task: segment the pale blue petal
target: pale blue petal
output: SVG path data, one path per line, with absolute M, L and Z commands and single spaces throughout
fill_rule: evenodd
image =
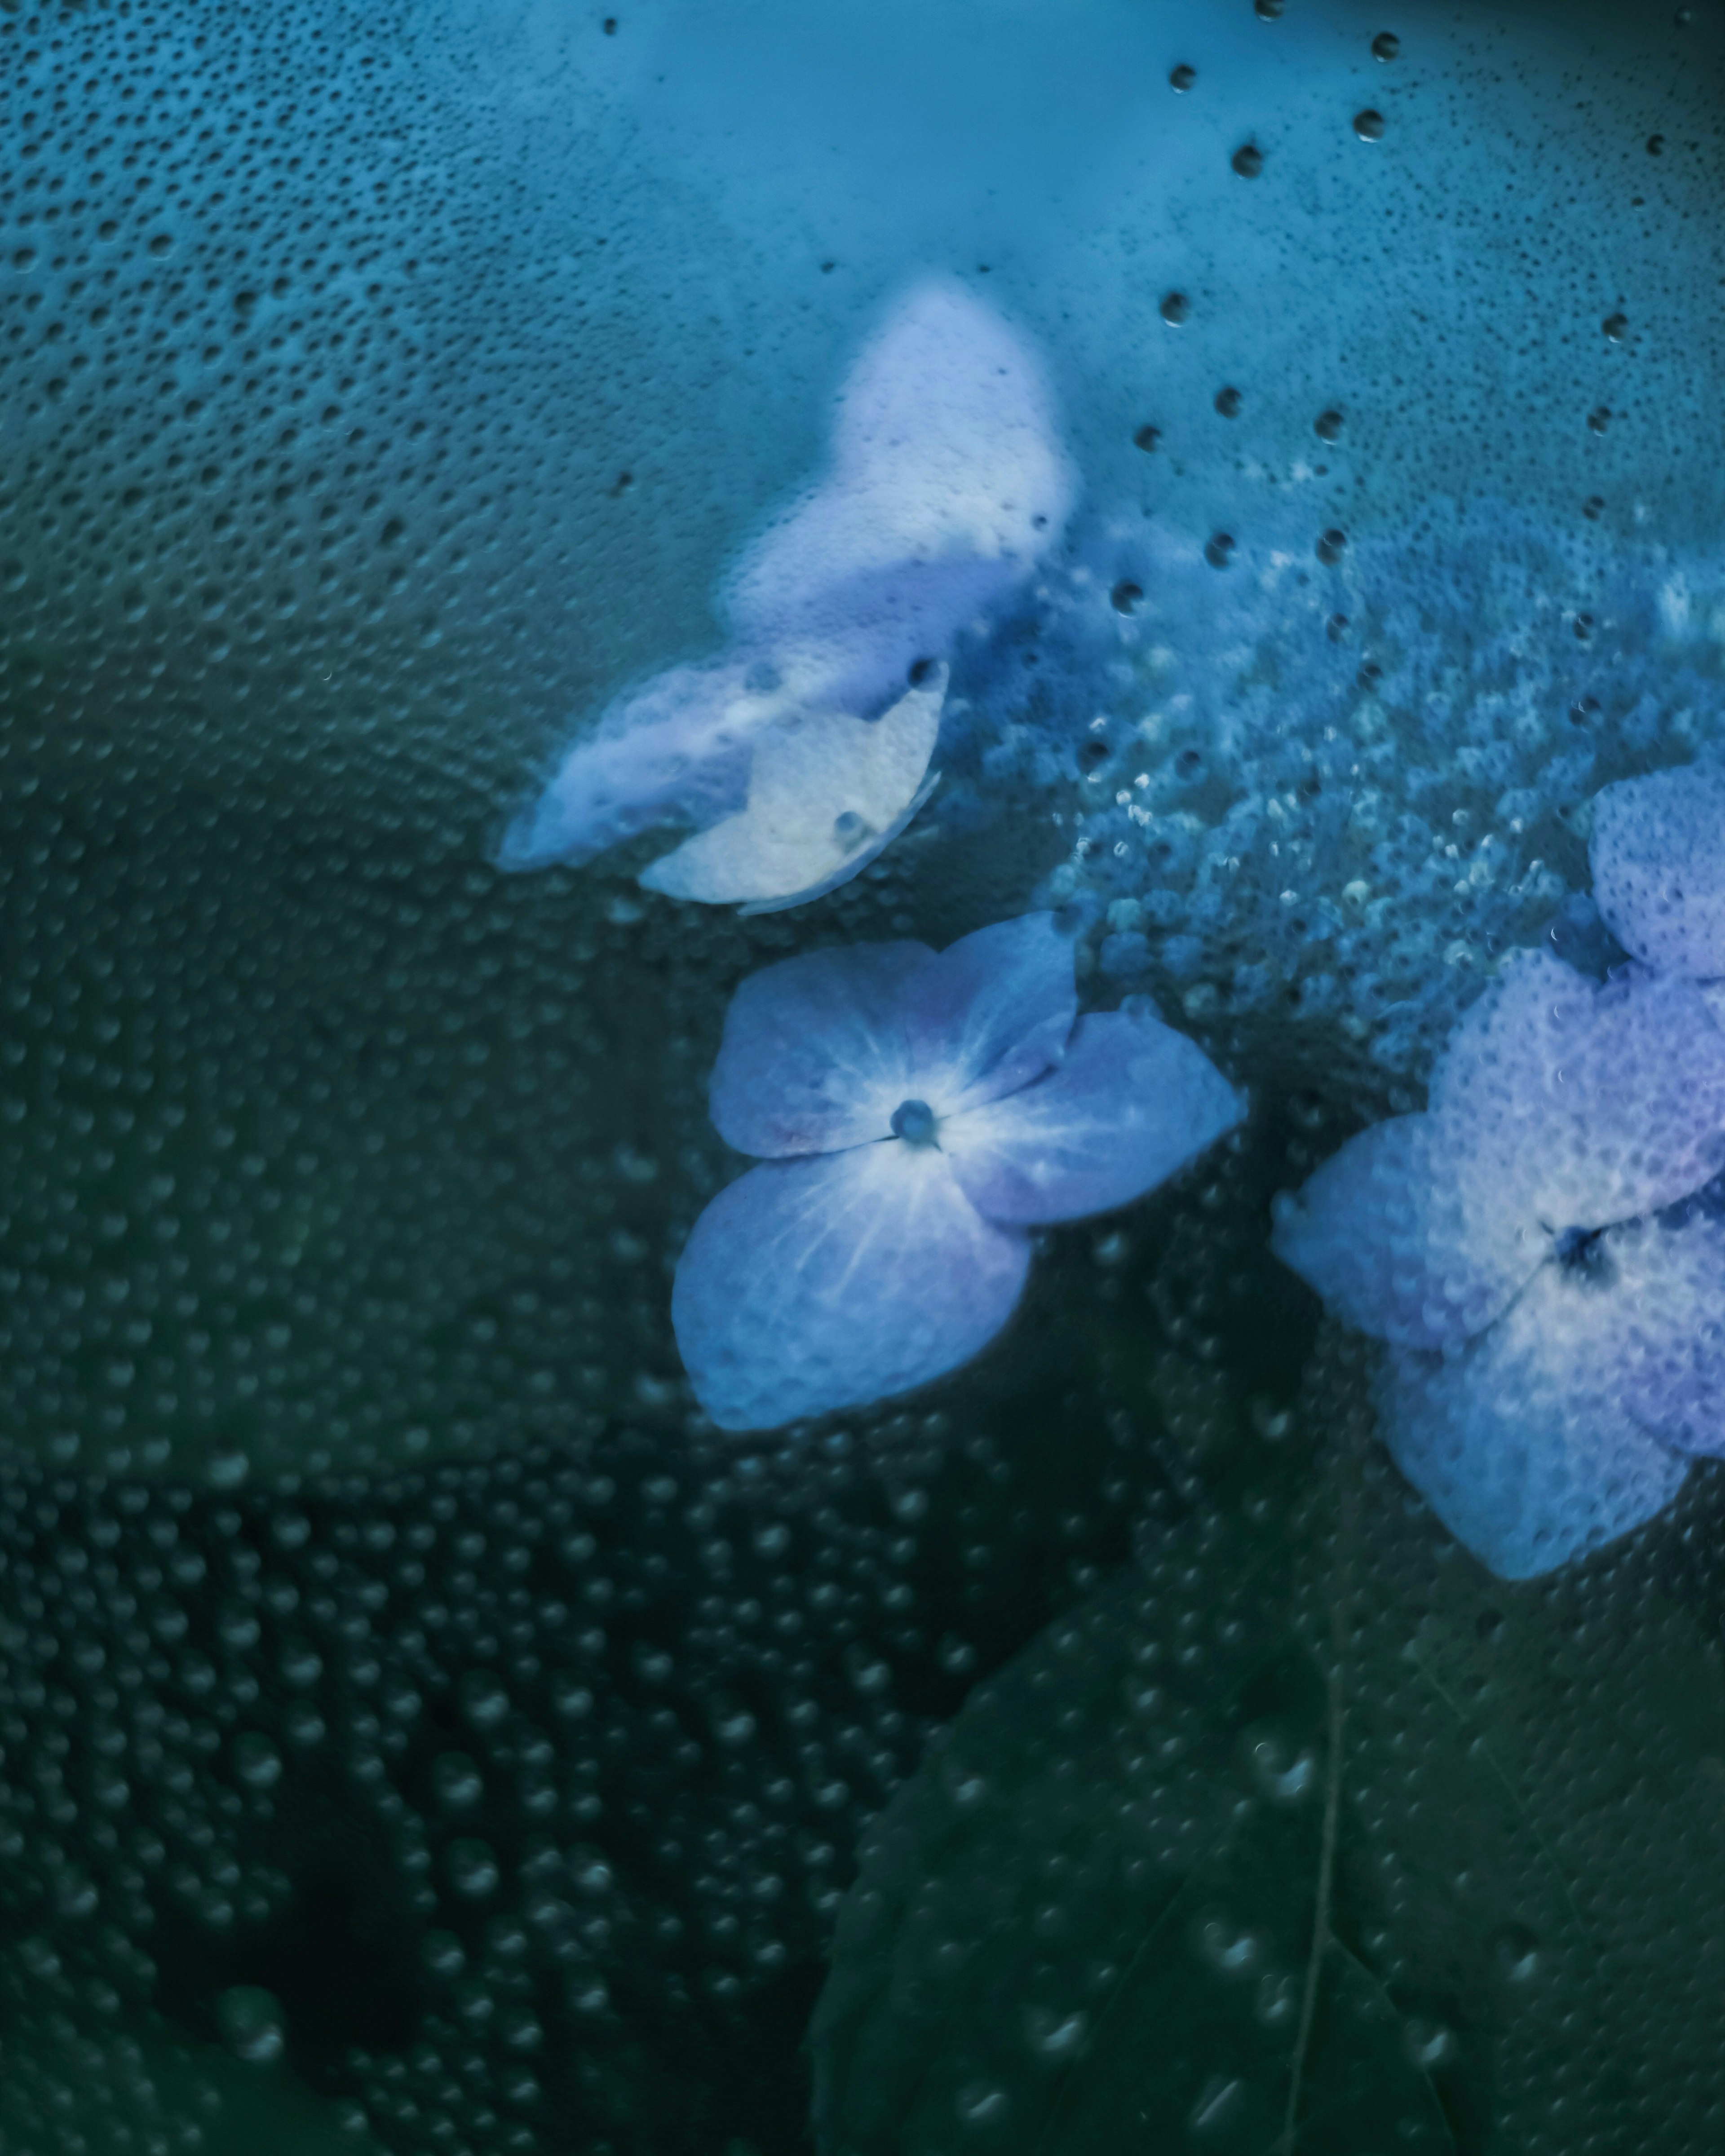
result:
M 1194 1042 L 1152 1017 L 1118 1014 L 1087 1016 L 1080 1022 L 1067 1054 L 1058 1067 L 1028 1087 L 942 1122 L 938 1139 L 965 1191 L 979 1211 L 998 1222 L 1037 1224 L 1073 1219 L 1127 1204 L 1161 1183 L 1241 1121 L 1245 1102 Z
M 741 984 L 731 1004 L 711 1082 L 710 1108 L 713 1122 L 728 1143 L 745 1152 L 768 1158 L 829 1152 L 886 1137 L 897 1105 L 919 1094 L 905 1017 L 908 997 L 937 962 L 927 946 L 907 942 L 851 945 L 800 955 L 752 974 Z
M 762 535 L 740 565 L 728 595 L 733 619 L 752 637 L 819 634 L 864 622 L 884 637 L 906 637 L 906 657 L 938 655 L 958 629 L 1024 579 L 1059 537 L 1077 495 L 1076 475 L 1062 447 L 1050 388 L 1035 354 L 999 315 L 956 283 L 929 280 L 901 298 L 850 370 L 839 398 L 829 471 L 822 484 Z
M 1675 1499 L 1689 1463 L 1640 1427 L 1619 1399 L 1610 1353 L 1599 1353 L 1600 1286 L 1555 1264 L 1543 1267 L 1502 1319 L 1466 1348 L 1446 1355 L 1392 1348 L 1379 1389 L 1384 1435 L 1400 1468 L 1457 1538 L 1499 1578 L 1534 1578 L 1614 1540 L 1655 1517 Z
M 1501 1188 L 1456 1172 L 1467 1151 L 1465 1137 L 1436 1116 L 1414 1115 L 1388 1119 L 1357 1135 L 1318 1169 L 1297 1194 L 1284 1195 L 1276 1204 L 1272 1245 L 1276 1255 L 1322 1296 L 1332 1312 L 1356 1329 L 1404 1346 L 1431 1348 L 1466 1339 L 1498 1317 L 1552 1250 L 1553 1239 L 1533 1223 L 1512 1189 L 1508 1205 L 1495 1203 Z
M 1614 1231 L 1601 1240 L 1597 1262 L 1611 1288 L 1601 1327 L 1601 1353 L 1609 1353 L 1616 1394 L 1635 1419 L 1666 1442 L 1686 1452 L 1725 1457 L 1725 1222 L 1714 1213 L 1696 1211 L 1681 1220 L 1655 1219 Z
M 726 1430 L 762 1429 L 873 1402 L 920 1386 L 970 1360 L 1006 1325 L 1020 1295 L 1031 1260 L 1029 1238 L 983 1220 L 969 1204 L 938 1149 L 891 1141 L 812 1159 L 768 1163 L 722 1191 L 697 1221 L 677 1268 L 671 1304 L 675 1336 L 697 1398 L 711 1419 Z
M 1725 778 L 1686 767 L 1607 786 L 1594 799 L 1589 852 L 1598 909 L 1624 947 L 1653 968 L 1697 978 L 1725 977 Z
M 944 1117 L 980 1106 L 1029 1085 L 1060 1060 L 1070 1036 L 1078 1009 L 1071 941 L 1057 928 L 1054 914 L 1043 911 L 989 926 L 950 945 L 916 983 L 906 1005 L 906 1026 L 916 1082 L 911 1091 Z
M 1430 1105 L 1455 1138 L 1455 1169 L 1472 1207 L 1497 1221 L 1493 1240 L 1538 1226 L 1555 1235 L 1624 1222 L 1695 1193 L 1725 1163 L 1725 1034 L 1692 983 L 1635 970 L 1598 987 L 1543 952 L 1518 952 L 1463 1019 L 1433 1076 Z
M 575 742 L 542 792 L 511 824 L 499 850 L 498 865 L 506 870 L 530 870 L 557 862 L 579 864 L 611 845 L 667 821 L 705 824 L 740 809 L 746 799 L 753 737 L 778 711 L 778 701 L 748 690 L 751 661 L 743 658 L 726 665 L 677 667 L 660 675 L 607 716 L 594 735 Z

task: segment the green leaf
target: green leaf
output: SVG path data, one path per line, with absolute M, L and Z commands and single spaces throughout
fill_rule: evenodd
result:
M 1701 2149 L 1725 2088 L 1725 1682 L 1701 1622 L 1659 1587 L 1670 1532 L 1552 1583 L 1508 1589 L 1480 1572 L 1416 1507 L 1381 1454 L 1341 1451 L 1297 1507 L 1276 1462 L 1248 1462 L 1230 1502 L 1209 1501 L 970 1699 L 944 1743 L 875 1824 L 839 1925 L 832 1973 L 812 2027 L 820 2156 L 1070 2156 L 1186 2147 L 1249 2156 L 1423 2156 L 1425 2152 Z

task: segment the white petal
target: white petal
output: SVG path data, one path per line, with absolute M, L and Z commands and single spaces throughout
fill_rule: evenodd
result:
M 795 904 L 836 887 L 860 871 L 908 822 L 927 794 L 925 778 L 937 737 L 948 670 L 942 666 L 873 723 L 838 714 L 807 717 L 769 729 L 756 737 L 746 809 L 702 831 L 643 872 L 641 884 L 671 896 L 710 903 L 747 902 L 753 911 Z

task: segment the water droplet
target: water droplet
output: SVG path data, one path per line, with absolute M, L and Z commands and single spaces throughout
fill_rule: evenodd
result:
M 1137 612 L 1142 603 L 1144 593 L 1142 587 L 1132 580 L 1122 580 L 1114 586 L 1111 593 L 1111 603 L 1116 611 L 1124 615 L 1130 615 Z
M 1223 569 L 1228 567 L 1231 563 L 1236 543 L 1232 535 L 1225 532 L 1217 532 L 1206 542 L 1204 552 L 1206 559 L 1214 568 Z
M 956 2101 L 957 2114 L 963 2123 L 974 2127 L 993 2126 L 1004 2122 L 1009 2108 L 1009 2100 L 1004 2090 L 985 2085 L 970 2084 L 959 2092 Z
M 1328 443 L 1332 443 L 1338 439 L 1343 427 L 1343 416 L 1340 410 L 1332 408 L 1322 411 L 1314 424 L 1315 431 L 1320 439 Z
M 1264 167 L 1264 155 L 1257 146 L 1249 143 L 1237 149 L 1231 160 L 1232 169 L 1238 176 L 1250 179 L 1260 176 Z
M 1214 408 L 1219 415 L 1230 419 L 1238 416 L 1242 406 L 1243 400 L 1241 393 L 1236 388 L 1226 387 L 1218 392 L 1214 400 Z
M 1187 295 L 1182 291 L 1173 290 L 1166 294 L 1160 303 L 1160 311 L 1163 321 L 1172 326 L 1180 326 L 1190 319 L 1191 304 Z
M 1608 339 L 1615 342 L 1621 341 L 1626 335 L 1629 325 L 1627 316 L 1620 311 L 1605 318 L 1602 326 L 1604 333 Z
M 467 1810 L 478 1802 L 484 1791 L 484 1780 L 474 1760 L 463 1754 L 451 1753 L 440 1756 L 433 1765 L 431 1778 L 434 1789 L 440 1803 L 449 1810 Z
M 1172 68 L 1168 79 L 1171 86 L 1176 92 L 1183 94 L 1192 89 L 1197 79 L 1196 69 L 1187 64 L 1179 64 Z
M 274 1994 L 261 1987 L 241 1984 L 224 1990 L 217 2005 L 218 2022 L 223 2041 L 235 2056 L 249 2063 L 266 2063 L 279 2057 L 285 2048 L 285 2016 Z
M 1281 18 L 1285 11 L 1286 0 L 1255 0 L 1255 11 L 1260 20 L 1271 21 Z
M 1316 544 L 1317 557 L 1327 565 L 1333 565 L 1342 559 L 1347 547 L 1347 534 L 1339 527 L 1330 527 L 1321 535 Z
M 1404 2046 L 1411 2062 L 1424 2071 L 1431 2071 L 1454 2061 L 1459 2048 L 1453 2033 L 1443 2025 L 1419 2016 L 1410 2019 L 1404 2030 Z
M 1368 107 L 1357 113 L 1353 124 L 1357 136 L 1363 141 L 1376 143 L 1383 138 L 1385 127 L 1384 116 L 1375 109 Z
M 1162 438 L 1161 430 L 1153 425 L 1147 424 L 1138 428 L 1133 436 L 1134 444 L 1146 453 L 1154 452 L 1158 447 Z
M 891 1116 L 890 1127 L 893 1135 L 911 1145 L 922 1147 L 934 1145 L 937 1138 L 937 1120 L 930 1106 L 920 1099 L 906 1099 L 900 1103 Z
M 1602 435 L 1606 432 L 1611 416 L 1609 408 L 1602 405 L 1594 408 L 1588 415 L 1588 425 L 1594 433 Z
M 1493 1943 L 1500 1968 L 1512 1982 L 1527 1983 L 1537 1974 L 1539 1964 L 1538 1945 L 1535 1934 L 1524 1925 L 1512 1922 L 1502 1928 L 1496 1935 Z
M 1394 33 L 1387 31 L 1379 33 L 1373 39 L 1371 49 L 1373 56 L 1381 62 L 1387 63 L 1398 57 L 1400 49 L 1399 38 Z
M 501 1881 L 501 1871 L 495 1855 L 487 1842 L 474 1838 L 464 1838 L 451 1844 L 448 1855 L 448 1874 L 454 1892 L 469 1900 L 480 1900 L 493 1892 Z

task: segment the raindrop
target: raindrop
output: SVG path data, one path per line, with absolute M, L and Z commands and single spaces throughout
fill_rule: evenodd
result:
M 1173 326 L 1183 324 L 1189 319 L 1191 303 L 1187 295 L 1176 290 L 1165 295 L 1160 304 L 1160 310 L 1163 321 Z
M 1137 429 L 1133 436 L 1134 444 L 1146 453 L 1153 452 L 1158 448 L 1162 437 L 1161 429 L 1153 425 L 1147 424 Z
M 1666 138 L 1662 134 L 1656 132 L 1648 137 L 1645 146 L 1648 154 L 1656 157 L 1662 155 L 1666 146 Z
M 266 2063 L 280 2057 L 285 2046 L 285 2021 L 281 2006 L 273 1994 L 260 1986 L 242 1985 L 229 1988 L 221 1994 L 216 2011 L 223 2041 L 236 2056 L 249 2063 Z
M 1330 527 L 1321 535 L 1317 542 L 1316 550 L 1318 558 L 1327 565 L 1333 565 L 1342 559 L 1347 547 L 1347 534 L 1339 527 Z
M 1606 317 L 1602 326 L 1606 338 L 1615 342 L 1621 341 L 1626 334 L 1629 325 L 1626 315 L 1619 311 Z
M 1253 144 L 1247 143 L 1235 151 L 1231 161 L 1232 168 L 1238 176 L 1250 179 L 1257 177 L 1262 173 L 1265 160 L 1261 150 Z
M 1373 39 L 1371 49 L 1373 56 L 1381 62 L 1387 63 L 1398 57 L 1400 49 L 1399 38 L 1394 33 L 1386 31 L 1379 33 Z
M 501 1881 L 501 1870 L 492 1850 L 484 1840 L 465 1837 L 452 1844 L 448 1853 L 448 1869 L 450 1883 L 456 1893 L 469 1900 L 479 1900 L 492 1893 Z
M 1255 0 L 1255 10 L 1260 20 L 1271 21 L 1279 19 L 1285 12 L 1286 0 Z
M 1179 64 L 1172 69 L 1168 78 L 1171 87 L 1178 93 L 1185 93 L 1191 90 L 1197 79 L 1195 68 L 1185 64 Z
M 1241 393 L 1236 388 L 1226 387 L 1218 392 L 1214 400 L 1214 408 L 1219 415 L 1230 419 L 1238 416 L 1242 406 L 1243 400 Z
M 1230 565 L 1236 543 L 1232 535 L 1225 532 L 1217 532 L 1206 542 L 1204 552 L 1206 559 L 1214 568 L 1223 569 Z
M 1384 132 L 1385 123 L 1383 115 L 1375 109 L 1368 107 L 1356 114 L 1353 125 L 1357 136 L 1363 141 L 1376 142 L 1381 140 Z
M 1609 408 L 1602 405 L 1594 408 L 1588 415 L 1588 425 L 1594 433 L 1602 435 L 1606 432 L 1611 416 Z
M 1111 593 L 1111 603 L 1117 612 L 1123 615 L 1130 615 L 1137 612 L 1144 598 L 1143 588 L 1132 580 L 1122 580 L 1114 586 Z
M 1343 424 L 1343 414 L 1337 409 L 1332 408 L 1322 412 L 1315 423 L 1315 431 L 1320 439 L 1328 443 L 1333 443 L 1339 438 Z

